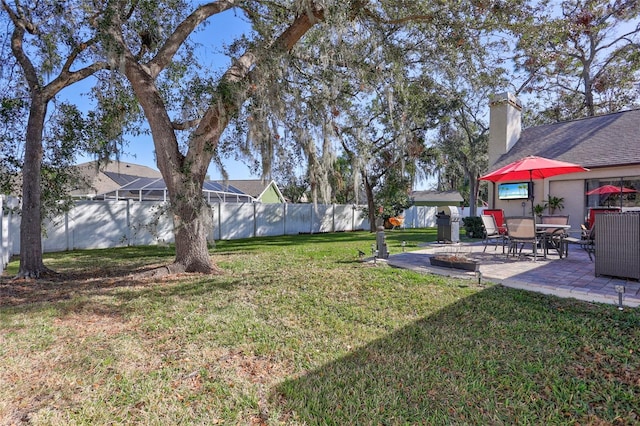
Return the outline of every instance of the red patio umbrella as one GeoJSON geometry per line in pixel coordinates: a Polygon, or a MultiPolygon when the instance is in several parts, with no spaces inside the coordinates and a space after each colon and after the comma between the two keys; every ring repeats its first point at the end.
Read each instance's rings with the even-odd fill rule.
{"type": "MultiPolygon", "coordinates": [[[[621,195],[620,200],[620,208],[622,209],[623,200],[622,197],[623,194],[633,193],[637,193],[638,191],[633,189],[622,186],[608,185],[604,185],[587,192],[586,191],[586,195],[608,195],[619,194],[621,195]]],[[[607,200],[607,205],[610,205],[608,198],[607,200]]]]}
{"type": "MultiPolygon", "coordinates": [[[[566,162],[535,156],[528,156],[502,167],[501,168],[479,178],[479,180],[487,180],[495,183],[501,181],[511,181],[527,179],[533,184],[533,179],[542,179],[558,175],[572,173],[589,171],[587,169],[577,164],[566,162]]],[[[533,191],[531,195],[532,212],[533,212],[534,200],[533,191]]]]}
{"type": "Polygon", "coordinates": [[[639,191],[633,189],[619,186],[611,185],[604,185],[587,192],[586,191],[586,195],[603,195],[616,194],[631,193],[635,193],[639,191]]]}

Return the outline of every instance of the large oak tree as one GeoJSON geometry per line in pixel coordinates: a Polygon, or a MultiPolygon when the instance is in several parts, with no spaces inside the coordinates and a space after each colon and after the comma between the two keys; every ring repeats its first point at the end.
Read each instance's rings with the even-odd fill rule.
{"type": "MultiPolygon", "coordinates": [[[[96,34],[90,19],[97,10],[88,15],[81,4],[69,2],[66,6],[58,2],[14,2],[10,4],[5,0],[1,0],[2,12],[8,19],[10,31],[9,41],[13,59],[2,64],[4,78],[15,87],[14,99],[18,99],[22,87],[15,80],[23,82],[27,98],[20,104],[28,109],[22,166],[22,213],[20,231],[20,277],[37,277],[49,271],[42,262],[42,239],[41,228],[43,213],[42,203],[43,183],[42,175],[44,154],[43,139],[49,104],[62,90],[108,67],[108,62],[95,59],[96,34]]],[[[75,113],[76,108],[64,107],[69,112],[75,113]]]]}
{"type": "Polygon", "coordinates": [[[223,0],[202,4],[180,20],[176,19],[180,12],[189,8],[188,2],[141,2],[109,1],[109,13],[102,17],[100,25],[108,35],[104,45],[110,62],[126,76],[146,116],[153,138],[158,166],[166,182],[173,216],[177,259],[166,269],[171,272],[195,272],[210,273],[216,271],[208,252],[207,237],[212,226],[211,210],[202,196],[203,183],[220,138],[230,121],[253,90],[251,79],[263,62],[286,55],[309,29],[323,19],[325,10],[311,2],[302,2],[306,6],[299,8],[262,2],[223,0]],[[273,16],[276,12],[268,7],[276,7],[285,19],[277,25],[273,21],[269,27],[273,38],[259,37],[238,57],[210,90],[201,93],[207,97],[205,110],[180,122],[169,115],[174,109],[160,83],[162,75],[175,64],[174,60],[193,32],[210,17],[237,8],[256,25],[266,23],[259,16],[273,16]],[[177,132],[187,129],[186,146],[181,147],[177,132]]]}

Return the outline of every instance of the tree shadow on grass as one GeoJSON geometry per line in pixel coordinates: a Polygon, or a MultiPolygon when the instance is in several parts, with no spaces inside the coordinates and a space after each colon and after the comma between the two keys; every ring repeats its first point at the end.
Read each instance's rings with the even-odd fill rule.
{"type": "MultiPolygon", "coordinates": [[[[161,278],[138,278],[138,274],[148,270],[152,270],[158,266],[147,266],[142,268],[129,269],[131,268],[85,271],[71,274],[59,273],[47,279],[15,279],[5,276],[0,278],[0,307],[27,307],[31,309],[42,309],[43,305],[69,301],[75,298],[83,299],[98,296],[112,296],[124,301],[157,293],[163,296],[181,295],[185,297],[202,295],[213,290],[232,290],[235,286],[247,284],[242,280],[236,277],[220,275],[208,275],[184,273],[166,276],[161,278]]],[[[258,284],[262,281],[268,281],[268,278],[256,276],[254,281],[258,284]]]]}
{"type": "MultiPolygon", "coordinates": [[[[605,424],[613,424],[615,418],[631,420],[638,415],[638,410],[619,388],[621,379],[639,391],[640,385],[621,377],[612,377],[613,372],[640,366],[637,355],[631,366],[609,359],[608,377],[584,377],[584,369],[593,369],[584,355],[584,347],[599,347],[607,337],[608,329],[596,329],[612,311],[612,307],[593,305],[496,286],[464,299],[341,358],[299,377],[285,381],[274,390],[272,399],[284,413],[305,424],[360,424],[364,425],[417,424],[587,424],[603,420],[605,424]],[[514,312],[514,308],[522,302],[522,310],[514,312]],[[594,321],[593,327],[584,324],[594,321]]],[[[625,358],[625,348],[619,352],[625,358]]],[[[611,341],[613,348],[620,343],[611,341]]]]}

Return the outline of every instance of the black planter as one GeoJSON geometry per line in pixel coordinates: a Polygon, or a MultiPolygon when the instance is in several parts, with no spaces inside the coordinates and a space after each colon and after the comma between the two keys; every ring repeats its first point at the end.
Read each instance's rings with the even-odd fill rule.
{"type": "Polygon", "coordinates": [[[463,270],[472,271],[478,271],[479,267],[479,262],[472,260],[448,260],[434,257],[430,257],[430,262],[432,266],[443,267],[463,270]]]}

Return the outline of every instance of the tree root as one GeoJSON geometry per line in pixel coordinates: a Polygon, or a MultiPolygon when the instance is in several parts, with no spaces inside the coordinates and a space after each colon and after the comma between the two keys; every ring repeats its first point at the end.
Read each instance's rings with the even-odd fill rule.
{"type": "Polygon", "coordinates": [[[18,274],[12,279],[17,280],[45,279],[55,278],[59,275],[57,272],[46,267],[42,267],[35,270],[28,270],[26,271],[20,270],[18,274]]]}
{"type": "Polygon", "coordinates": [[[134,278],[147,279],[152,278],[152,279],[185,273],[199,273],[205,275],[221,275],[225,272],[223,270],[214,265],[206,268],[206,270],[201,270],[204,268],[200,268],[197,270],[187,270],[186,266],[180,263],[175,263],[174,263],[149,270],[137,273],[133,275],[134,278]]]}

